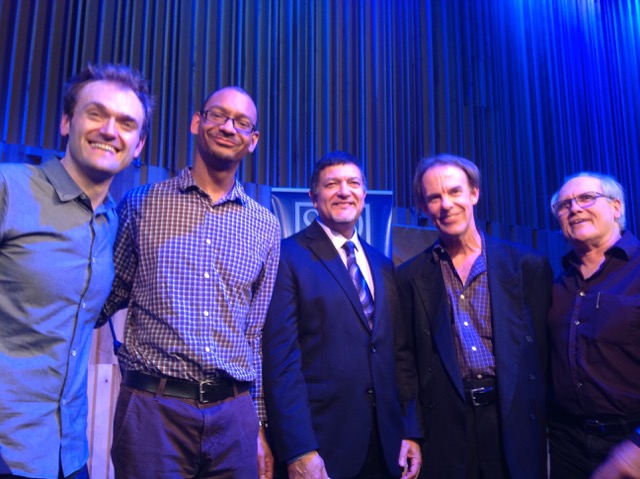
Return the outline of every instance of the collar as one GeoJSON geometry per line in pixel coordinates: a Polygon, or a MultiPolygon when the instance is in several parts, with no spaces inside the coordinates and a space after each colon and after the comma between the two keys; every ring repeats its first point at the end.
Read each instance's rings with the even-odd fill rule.
{"type": "MultiPolygon", "coordinates": [[[[622,236],[615,244],[605,251],[605,260],[611,257],[616,257],[627,261],[635,255],[640,245],[639,241],[629,230],[623,232],[622,236]]],[[[570,267],[579,268],[580,262],[574,250],[572,250],[562,257],[562,265],[565,270],[572,268],[570,267]]]]}
{"type": "MultiPolygon", "coordinates": [[[[191,167],[186,167],[181,170],[178,176],[178,181],[179,189],[183,192],[193,190],[203,195],[208,196],[196,183],[191,173],[191,167]]],[[[248,197],[242,186],[236,178],[232,189],[215,204],[221,204],[227,202],[234,202],[244,206],[247,203],[248,197]]]]}
{"type": "MultiPolygon", "coordinates": [[[[91,201],[83,190],[75,182],[61,163],[60,158],[54,158],[44,162],[40,167],[43,172],[55,190],[58,197],[61,202],[66,202],[78,200],[87,205],[91,210],[91,201]]],[[[106,197],[102,205],[107,209],[114,209],[117,205],[109,192],[106,197]]]]}
{"type": "MultiPolygon", "coordinates": [[[[434,260],[439,261],[445,260],[450,261],[451,259],[450,255],[446,249],[443,245],[439,237],[434,243],[432,252],[434,260]]],[[[481,238],[481,252],[480,256],[483,258],[486,258],[486,253],[485,236],[482,230],[478,229],[478,232],[481,238]]]]}
{"type": "Polygon", "coordinates": [[[347,238],[341,234],[331,229],[322,222],[319,216],[315,218],[319,225],[325,232],[337,250],[340,251],[343,247],[346,241],[351,241],[354,243],[356,251],[362,251],[362,246],[357,232],[354,233],[351,238],[347,238]]]}

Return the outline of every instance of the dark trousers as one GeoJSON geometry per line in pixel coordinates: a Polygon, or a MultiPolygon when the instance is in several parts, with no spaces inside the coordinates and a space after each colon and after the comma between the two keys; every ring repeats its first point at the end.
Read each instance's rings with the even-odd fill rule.
{"type": "Polygon", "coordinates": [[[169,479],[196,478],[241,479],[258,477],[257,450],[258,420],[249,392],[221,401],[202,404],[195,400],[164,396],[122,385],[116,408],[114,423],[114,438],[111,452],[117,479],[141,479],[158,478],[169,479]]]}
{"type": "Polygon", "coordinates": [[[374,413],[371,436],[367,454],[363,468],[358,475],[353,479],[392,479],[393,477],[388,470],[384,456],[375,410],[374,408],[374,413]]]}
{"type": "MultiPolygon", "coordinates": [[[[347,478],[336,474],[336,471],[327,471],[332,479],[393,479],[399,476],[394,476],[389,472],[384,457],[377,419],[374,411],[373,426],[366,458],[362,469],[355,477],[347,478]]],[[[276,464],[274,479],[288,479],[287,465],[284,462],[280,462],[276,464]]],[[[319,454],[322,455],[322,450],[319,454]]]]}
{"type": "Polygon", "coordinates": [[[549,419],[550,474],[551,479],[588,479],[596,468],[605,460],[613,447],[624,440],[637,426],[637,422],[621,422],[607,432],[605,427],[603,431],[587,430],[582,426],[580,420],[568,418],[563,419],[549,419]]]}
{"type": "MultiPolygon", "coordinates": [[[[468,403],[466,409],[467,439],[467,447],[464,459],[465,465],[465,479],[506,479],[510,477],[507,468],[502,440],[498,405],[497,400],[489,404],[478,406],[468,403]]],[[[466,385],[470,388],[484,386],[482,382],[466,385]]],[[[441,433],[446,434],[446,430],[441,433]]]]}

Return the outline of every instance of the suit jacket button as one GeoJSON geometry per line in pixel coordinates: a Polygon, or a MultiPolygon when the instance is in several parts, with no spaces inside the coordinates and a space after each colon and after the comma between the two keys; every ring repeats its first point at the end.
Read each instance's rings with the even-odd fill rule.
{"type": "Polygon", "coordinates": [[[370,386],[367,390],[368,395],[369,394],[373,394],[374,393],[374,389],[371,387],[370,386]]]}
{"type": "Polygon", "coordinates": [[[371,350],[371,353],[376,353],[376,349],[373,345],[370,350],[371,350]]]}

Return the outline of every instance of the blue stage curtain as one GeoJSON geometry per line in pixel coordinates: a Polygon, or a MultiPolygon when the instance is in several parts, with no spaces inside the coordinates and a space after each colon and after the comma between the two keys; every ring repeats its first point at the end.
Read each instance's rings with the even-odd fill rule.
{"type": "Polygon", "coordinates": [[[635,188],[640,182],[640,5],[638,0],[182,0],[0,0],[0,126],[3,160],[21,153],[64,149],[58,134],[63,80],[89,62],[120,62],[135,66],[148,76],[159,101],[148,146],[142,157],[143,164],[163,168],[171,175],[191,161],[194,146],[189,133],[190,118],[209,91],[227,84],[240,84],[256,98],[259,109],[260,145],[241,167],[241,180],[279,187],[307,187],[313,161],[331,149],[347,150],[364,160],[370,189],[393,189],[397,208],[412,208],[411,175],[419,157],[447,151],[475,160],[484,174],[478,217],[502,236],[517,237],[539,231],[549,234],[557,228],[549,211],[548,200],[566,175],[584,169],[606,172],[617,176],[629,192],[628,211],[630,229],[637,231],[635,188]]]}

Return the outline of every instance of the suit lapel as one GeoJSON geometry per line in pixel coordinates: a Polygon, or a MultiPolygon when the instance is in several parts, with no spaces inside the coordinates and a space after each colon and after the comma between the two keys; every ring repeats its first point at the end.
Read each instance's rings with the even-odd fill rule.
{"type": "Polygon", "coordinates": [[[370,330],[367,321],[355,287],[343,262],[339,254],[333,244],[320,225],[315,221],[308,227],[306,235],[309,241],[309,248],[319,259],[338,283],[353,306],[356,313],[367,330],[370,330]]]}
{"type": "Polygon", "coordinates": [[[426,320],[431,326],[435,344],[443,365],[461,397],[464,398],[463,385],[454,342],[452,328],[452,321],[441,270],[438,263],[432,257],[432,248],[425,253],[424,267],[420,275],[416,275],[414,280],[426,315],[426,320]]]}
{"type": "Polygon", "coordinates": [[[487,260],[489,287],[491,303],[492,326],[494,341],[494,353],[496,360],[496,374],[498,378],[501,408],[507,412],[515,394],[516,378],[520,357],[521,345],[524,335],[520,330],[522,326],[522,315],[521,280],[510,261],[504,261],[505,255],[500,250],[500,243],[486,235],[485,242],[487,249],[487,260]]]}

